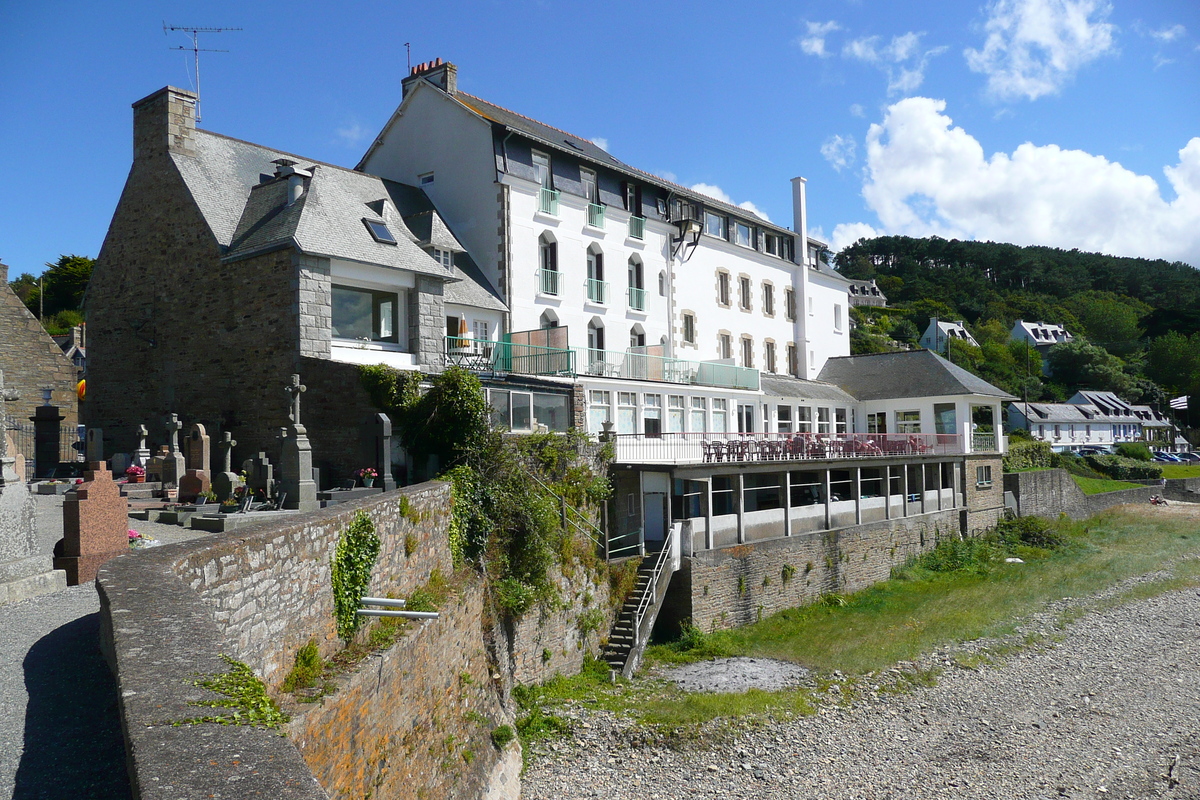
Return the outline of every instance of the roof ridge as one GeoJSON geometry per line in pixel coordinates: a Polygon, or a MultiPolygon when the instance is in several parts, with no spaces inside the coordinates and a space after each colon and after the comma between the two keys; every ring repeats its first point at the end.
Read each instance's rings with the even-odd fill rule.
{"type": "MultiPolygon", "coordinates": [[[[631,171],[648,177],[663,184],[709,200],[722,206],[742,212],[773,226],[796,233],[786,226],[778,225],[770,220],[731,202],[727,202],[717,198],[636,167],[614,156],[606,149],[600,148],[621,166],[631,171]]],[[[493,106],[517,117],[577,139],[588,142],[598,147],[593,140],[580,136],[485,99],[460,90],[454,97],[464,96],[473,100],[493,106]]],[[[481,114],[477,109],[471,109],[481,114]]]]}
{"type": "Polygon", "coordinates": [[[325,166],[343,172],[352,173],[367,178],[381,180],[378,176],[355,169],[341,166],[303,156],[287,151],[204,129],[197,128],[196,132],[246,145],[297,159],[301,163],[306,162],[313,166],[325,166]]]}

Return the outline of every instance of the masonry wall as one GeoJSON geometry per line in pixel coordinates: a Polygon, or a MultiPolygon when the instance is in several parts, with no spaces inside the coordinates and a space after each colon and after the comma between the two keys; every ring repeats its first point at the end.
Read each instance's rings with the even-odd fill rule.
{"type": "Polygon", "coordinates": [[[208,694],[192,686],[195,674],[225,671],[219,652],[248,663],[273,693],[290,668],[299,647],[314,639],[326,658],[340,649],[333,620],[329,562],[339,534],[360,509],[372,517],[382,544],[369,592],[404,597],[438,570],[449,573],[452,565],[448,547],[449,485],[426,484],[305,514],[296,514],[236,531],[115,559],[102,568],[98,581],[106,646],[116,671],[132,777],[139,797],[209,796],[237,782],[237,796],[414,798],[419,797],[481,797],[489,786],[514,799],[521,756],[515,744],[501,753],[489,742],[494,726],[508,722],[487,653],[482,590],[476,578],[467,577],[460,594],[435,621],[416,623],[390,650],[365,660],[316,706],[283,701],[293,717],[286,740],[271,732],[231,726],[172,726],[169,722],[197,715],[188,702],[208,694]]]}
{"type": "Polygon", "coordinates": [[[913,556],[933,548],[940,537],[959,535],[959,509],[841,529],[781,538],[694,554],[673,578],[663,614],[669,619],[691,618],[693,624],[706,631],[749,624],[784,609],[808,604],[829,592],[855,592],[887,578],[893,566],[901,565],[913,556]]]}
{"type": "Polygon", "coordinates": [[[1004,475],[1004,490],[1014,492],[1018,505],[1018,513],[1022,516],[1039,516],[1055,518],[1064,513],[1072,519],[1081,520],[1117,505],[1147,503],[1150,496],[1164,494],[1157,483],[1133,489],[1089,495],[1084,494],[1067,471],[1059,469],[1053,469],[1008,474],[1004,475]]]}
{"type": "Polygon", "coordinates": [[[26,425],[38,406],[43,405],[42,388],[52,388],[51,403],[57,406],[64,418],[62,425],[66,430],[73,430],[78,421],[78,403],[76,389],[76,369],[34,316],[9,287],[6,266],[0,264],[0,368],[3,372],[5,388],[19,392],[19,399],[5,403],[6,412],[26,425]]]}
{"type": "MultiPolygon", "coordinates": [[[[234,451],[235,465],[263,449],[278,462],[277,428],[287,424],[288,401],[283,388],[298,365],[298,281],[291,251],[279,251],[232,263],[221,263],[219,246],[201,215],[166,147],[167,135],[156,130],[165,96],[138,109],[135,114],[135,159],[98,258],[89,289],[89,398],[82,409],[85,424],[104,429],[107,452],[128,452],[136,447],[135,428],[147,425],[150,445],[167,443],[163,418],[176,412],[185,423],[202,422],[212,435],[231,430],[238,444],[234,451]]],[[[185,125],[175,152],[179,158],[189,158],[185,125]]]]}
{"type": "Polygon", "coordinates": [[[966,455],[964,462],[963,486],[966,502],[966,513],[963,528],[963,534],[974,536],[995,527],[1004,512],[1004,475],[1002,458],[995,454],[978,455],[966,455]],[[990,485],[980,485],[977,481],[977,470],[980,466],[990,468],[992,479],[990,485]]]}
{"type": "Polygon", "coordinates": [[[520,685],[541,683],[559,674],[574,675],[581,671],[585,657],[600,655],[600,642],[611,630],[619,610],[612,607],[610,586],[602,567],[594,571],[577,562],[569,573],[556,575],[555,580],[562,602],[532,609],[523,618],[507,627],[505,647],[513,680],[520,685]]]}

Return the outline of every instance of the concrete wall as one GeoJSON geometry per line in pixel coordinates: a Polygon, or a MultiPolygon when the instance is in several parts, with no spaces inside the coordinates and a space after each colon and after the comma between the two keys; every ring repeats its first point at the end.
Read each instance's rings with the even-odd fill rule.
{"type": "Polygon", "coordinates": [[[270,731],[234,726],[173,726],[169,722],[199,715],[187,702],[211,695],[193,686],[196,674],[223,672],[222,652],[249,664],[273,692],[292,665],[297,649],[314,638],[326,658],[340,649],[333,618],[328,564],[339,534],[360,509],[372,517],[383,546],[373,573],[371,594],[405,596],[437,570],[451,571],[447,534],[449,485],[424,485],[207,538],[114,559],[103,567],[98,578],[104,634],[117,677],[132,778],[140,798],[208,796],[237,782],[237,796],[321,797],[479,797],[488,786],[505,788],[513,798],[520,751],[512,745],[502,753],[489,742],[492,728],[510,721],[491,676],[494,664],[486,652],[482,588],[470,576],[438,620],[418,624],[392,648],[361,663],[356,671],[339,679],[339,691],[308,707],[283,699],[293,718],[285,739],[270,731]],[[415,537],[416,550],[405,556],[405,537],[415,537]],[[402,515],[399,498],[407,498],[410,511],[402,515]]]}
{"type": "Polygon", "coordinates": [[[783,538],[698,553],[687,559],[673,579],[663,614],[664,621],[688,617],[703,630],[743,626],[782,610],[811,603],[827,592],[856,592],[888,577],[892,568],[933,547],[940,537],[959,534],[959,513],[957,509],[889,521],[783,538]],[[785,565],[791,566],[789,579],[784,580],[785,565]]]}

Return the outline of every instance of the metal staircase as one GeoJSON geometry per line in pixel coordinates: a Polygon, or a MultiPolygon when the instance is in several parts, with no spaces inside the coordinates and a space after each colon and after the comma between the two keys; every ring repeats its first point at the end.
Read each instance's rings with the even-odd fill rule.
{"type": "Polygon", "coordinates": [[[675,533],[672,528],[663,544],[662,550],[643,561],[639,568],[635,588],[623,606],[611,631],[603,657],[613,670],[619,671],[623,677],[631,677],[638,667],[674,571],[672,561],[672,555],[675,533]]]}

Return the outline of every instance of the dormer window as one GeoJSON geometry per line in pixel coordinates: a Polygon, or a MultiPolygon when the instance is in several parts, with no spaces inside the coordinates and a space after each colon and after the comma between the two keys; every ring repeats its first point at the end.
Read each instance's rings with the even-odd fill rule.
{"type": "Polygon", "coordinates": [[[385,223],[381,221],[364,218],[363,220],[375,241],[386,244],[396,245],[397,241],[385,223]]]}
{"type": "Polygon", "coordinates": [[[448,269],[453,266],[453,253],[452,251],[435,248],[432,251],[432,253],[434,260],[444,267],[448,269]]]}

